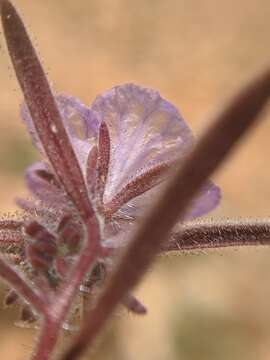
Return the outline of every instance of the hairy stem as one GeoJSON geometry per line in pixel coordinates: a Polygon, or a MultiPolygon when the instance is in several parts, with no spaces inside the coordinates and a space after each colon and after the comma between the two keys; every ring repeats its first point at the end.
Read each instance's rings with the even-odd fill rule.
{"type": "Polygon", "coordinates": [[[164,244],[162,251],[179,251],[203,249],[219,248],[230,247],[247,246],[270,245],[270,219],[262,220],[251,219],[243,220],[235,220],[227,219],[223,221],[211,221],[193,222],[193,221],[185,223],[180,231],[172,234],[168,242],[164,244]]]}
{"type": "Polygon", "coordinates": [[[100,236],[99,225],[97,222],[96,218],[91,218],[88,223],[88,233],[90,238],[87,242],[85,247],[82,250],[77,262],[74,264],[70,274],[67,274],[66,280],[59,291],[51,302],[47,312],[40,335],[39,341],[37,345],[37,349],[34,354],[33,360],[47,360],[54,350],[64,322],[67,316],[72,303],[84,278],[94,265],[101,250],[100,245],[100,236]]]}
{"type": "Polygon", "coordinates": [[[73,267],[70,274],[68,274],[64,283],[56,296],[56,298],[62,299],[61,300],[52,305],[51,312],[52,316],[59,319],[64,320],[72,301],[74,298],[84,278],[91,269],[95,263],[95,262],[101,251],[100,242],[100,234],[99,225],[96,219],[94,218],[89,220],[88,227],[88,233],[90,238],[87,242],[86,246],[82,250],[80,255],[73,267]]]}
{"type": "Polygon", "coordinates": [[[270,70],[268,69],[240,91],[216,118],[209,130],[203,136],[193,151],[187,158],[182,167],[171,180],[167,188],[157,202],[141,227],[133,237],[130,244],[121,259],[118,267],[108,283],[95,308],[91,309],[87,315],[84,325],[74,343],[61,359],[67,360],[73,360],[81,354],[87,346],[91,345],[96,336],[118,303],[139,281],[159,251],[162,243],[167,237],[170,230],[178,219],[183,217],[187,208],[194,197],[211,174],[217,168],[250,126],[254,123],[257,116],[261,111],[270,94],[270,70]]]}

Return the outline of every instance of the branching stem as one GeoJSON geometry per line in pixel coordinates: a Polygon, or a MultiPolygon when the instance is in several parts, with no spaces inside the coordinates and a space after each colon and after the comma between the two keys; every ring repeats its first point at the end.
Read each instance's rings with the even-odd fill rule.
{"type": "Polygon", "coordinates": [[[50,305],[43,323],[36,352],[34,353],[33,360],[47,360],[52,353],[55,347],[64,322],[68,314],[71,305],[85,276],[86,276],[94,265],[101,251],[100,242],[100,234],[98,220],[93,216],[88,222],[88,234],[89,238],[76,263],[74,264],[70,274],[67,274],[66,280],[55,296],[50,305]]]}

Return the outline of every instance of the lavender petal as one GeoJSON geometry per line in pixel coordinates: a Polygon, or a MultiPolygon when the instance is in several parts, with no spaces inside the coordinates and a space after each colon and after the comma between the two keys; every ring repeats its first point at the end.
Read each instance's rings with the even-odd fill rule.
{"type": "Polygon", "coordinates": [[[185,217],[183,218],[186,220],[190,220],[204,215],[215,209],[219,204],[221,199],[221,192],[220,188],[210,181],[208,181],[203,188],[200,193],[192,202],[190,208],[187,212],[185,217]]]}
{"type": "Polygon", "coordinates": [[[177,159],[185,156],[187,152],[193,144],[193,138],[190,129],[174,106],[159,96],[158,92],[132,84],[125,84],[127,85],[117,86],[97,97],[92,106],[92,110],[95,112],[98,119],[105,121],[109,129],[111,141],[110,163],[108,177],[104,197],[104,202],[109,202],[117,192],[133,179],[151,168],[166,161],[177,159]]]}
{"type": "MultiPolygon", "coordinates": [[[[82,169],[86,168],[85,167],[87,156],[96,140],[99,126],[99,122],[93,112],[74,97],[61,95],[57,95],[55,98],[60,112],[63,119],[65,128],[68,134],[82,169]]],[[[45,153],[39,139],[38,135],[36,131],[29,111],[27,106],[24,102],[21,106],[20,111],[22,119],[26,126],[29,132],[35,147],[40,151],[43,156],[45,153]]]]}
{"type": "Polygon", "coordinates": [[[31,193],[38,199],[42,201],[45,205],[50,206],[56,208],[62,208],[68,206],[68,201],[63,190],[57,186],[53,183],[45,180],[38,175],[38,171],[45,171],[51,173],[52,171],[48,164],[41,162],[36,162],[27,168],[25,176],[26,184],[31,193]]]}
{"type": "MultiPolygon", "coordinates": [[[[194,218],[202,216],[208,213],[213,210],[219,205],[221,197],[221,189],[209,180],[204,186],[199,194],[192,202],[184,218],[186,220],[190,220],[194,218]]],[[[129,219],[134,222],[135,219],[143,218],[150,209],[153,203],[153,201],[163,189],[165,182],[161,184],[156,186],[149,190],[145,193],[130,201],[126,204],[116,213],[119,217],[129,219]]]]}

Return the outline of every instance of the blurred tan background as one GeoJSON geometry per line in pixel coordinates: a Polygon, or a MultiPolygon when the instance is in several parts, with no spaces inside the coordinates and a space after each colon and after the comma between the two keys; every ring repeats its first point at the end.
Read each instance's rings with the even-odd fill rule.
{"type": "MultiPolygon", "coordinates": [[[[95,95],[117,84],[133,82],[158,89],[162,96],[178,106],[196,134],[200,133],[206,126],[207,115],[220,106],[224,100],[248,78],[269,62],[270,4],[268,0],[205,1],[187,0],[78,0],[74,1],[46,0],[16,0],[16,4],[25,21],[56,91],[78,97],[90,105],[95,95]]],[[[265,360],[270,358],[270,250],[266,248],[253,248],[210,252],[160,258],[136,291],[149,310],[147,317],[141,318],[120,312],[113,320],[92,354],[88,358],[94,359],[217,360],[229,359],[265,360]]],[[[223,188],[223,200],[219,209],[211,217],[267,217],[270,213],[270,169],[269,165],[270,143],[270,111],[265,111],[265,120],[239,148],[237,152],[215,176],[215,181],[223,188]]],[[[23,178],[23,168],[37,158],[18,115],[18,107],[22,97],[11,68],[3,38],[1,36],[0,67],[0,162],[1,166],[0,183],[0,209],[2,213],[15,210],[13,198],[24,193],[23,178]]],[[[3,359],[26,360],[31,350],[35,334],[33,330],[16,328],[13,324],[16,314],[8,310],[0,312],[0,354],[3,359]]]]}

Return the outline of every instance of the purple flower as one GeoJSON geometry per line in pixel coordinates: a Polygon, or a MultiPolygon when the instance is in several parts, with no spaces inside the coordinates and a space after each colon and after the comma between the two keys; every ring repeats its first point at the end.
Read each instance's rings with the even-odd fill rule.
{"type": "MultiPolygon", "coordinates": [[[[173,171],[177,160],[184,159],[195,143],[191,131],[175,107],[160,96],[158,92],[132,84],[117,86],[97,97],[89,109],[77,99],[60,95],[55,97],[66,131],[79,163],[87,187],[88,195],[98,215],[101,228],[103,247],[112,250],[102,262],[103,270],[109,271],[113,263],[107,259],[112,259],[117,249],[127,245],[130,233],[139,223],[166,181],[167,172],[173,171]]],[[[64,276],[67,268],[78,254],[84,230],[77,211],[46,158],[45,152],[35,128],[28,107],[24,103],[21,108],[21,114],[36,147],[45,158],[45,162],[34,163],[26,170],[26,184],[32,196],[30,199],[17,199],[18,205],[29,214],[30,224],[26,228],[27,236],[36,240],[28,248],[27,256],[29,261],[36,270],[46,270],[50,275],[52,282],[64,276]],[[48,245],[48,235],[56,245],[48,245]]],[[[220,189],[209,181],[194,200],[186,215],[187,220],[206,214],[218,205],[220,198],[220,189]]],[[[82,289],[89,292],[90,288],[82,284],[82,289]]],[[[87,283],[93,285],[93,281],[89,278],[87,283]]],[[[134,308],[130,301],[127,306],[134,308]]]]}
{"type": "Polygon", "coordinates": [[[62,328],[66,328],[65,321],[70,320],[76,315],[81,292],[91,293],[90,302],[106,278],[106,284],[96,303],[84,315],[84,323],[76,340],[64,356],[65,360],[75,359],[93,340],[119,302],[136,313],[143,314],[147,310],[130,293],[149,267],[156,254],[162,251],[197,249],[241,245],[269,245],[269,225],[267,221],[200,223],[193,221],[186,222],[176,231],[172,228],[179,219],[186,220],[205,214],[217,206],[220,198],[220,190],[207,180],[254,121],[269,97],[270,73],[268,69],[240,91],[216,117],[215,121],[191,152],[194,142],[190,131],[174,106],[161,98],[157,92],[130,84],[116,87],[97,98],[89,109],[75,99],[62,96],[54,96],[22,21],[9,0],[0,0],[1,17],[10,56],[27,105],[22,105],[22,116],[29,130],[34,144],[45,158],[44,162],[35,163],[26,170],[26,181],[32,197],[17,200],[24,213],[22,220],[7,219],[0,221],[0,239],[3,252],[8,253],[9,261],[0,256],[0,275],[13,287],[6,299],[6,305],[24,301],[20,319],[31,323],[36,321],[37,313],[42,320],[40,338],[32,360],[48,359],[55,348],[62,328]],[[162,191],[170,172],[175,174],[162,191]],[[152,211],[146,213],[152,203],[152,211]]]}
{"type": "MultiPolygon", "coordinates": [[[[126,246],[130,238],[130,234],[137,226],[166,181],[167,172],[173,171],[177,159],[184,159],[195,143],[191,131],[175,107],[160,97],[157,91],[130,84],[115,87],[96,98],[90,108],[86,107],[77,99],[60,95],[55,97],[70,144],[73,148],[87,187],[88,196],[99,219],[104,256],[95,266],[96,270],[87,277],[81,285],[81,291],[91,293],[101,283],[114,266],[114,259],[118,249],[126,246]]],[[[26,199],[17,198],[17,203],[25,212],[24,230],[20,242],[23,248],[19,263],[24,263],[26,259],[31,267],[32,277],[37,278],[44,273],[51,287],[59,287],[66,275],[69,268],[77,259],[84,242],[85,228],[77,209],[62,185],[49,162],[32,120],[27,104],[22,104],[21,115],[32,138],[33,143],[46,160],[32,164],[26,171],[25,180],[31,195],[26,199]]],[[[206,214],[218,205],[220,198],[220,190],[209,180],[186,214],[186,220],[206,214]]],[[[129,293],[122,303],[136,313],[145,313],[145,308],[129,293]]],[[[23,313],[26,320],[33,322],[34,317],[29,308],[24,305],[23,313]]],[[[6,299],[13,297],[13,290],[6,299]]]]}
{"type": "MultiPolygon", "coordinates": [[[[88,188],[89,196],[105,223],[105,228],[114,226],[121,230],[130,226],[141,218],[159,191],[169,170],[174,168],[176,159],[184,158],[194,145],[194,141],[191,131],[175,107],[161,97],[158,92],[132,84],[117,86],[97,97],[89,109],[74,97],[56,96],[56,100],[63,119],[65,128],[78,160],[88,188]]],[[[41,210],[48,213],[58,211],[60,215],[76,212],[62,188],[57,182],[53,170],[47,162],[41,162],[31,165],[26,171],[26,182],[29,189],[35,198],[34,202],[19,200],[19,204],[30,211],[41,210]]],[[[209,182],[194,201],[186,215],[187,220],[206,214],[218,205],[220,198],[220,191],[213,183],[209,182]]],[[[25,103],[21,110],[22,117],[28,128],[34,144],[43,155],[45,154],[36,132],[29,112],[25,103]]],[[[110,238],[110,232],[106,231],[106,236],[110,238]]],[[[59,222],[59,218],[54,220],[59,222]]]]}

